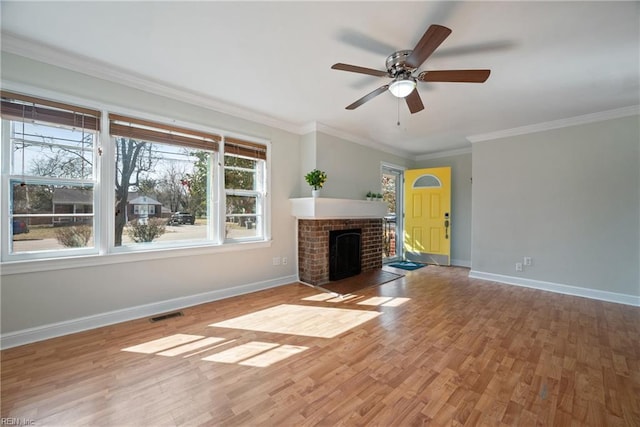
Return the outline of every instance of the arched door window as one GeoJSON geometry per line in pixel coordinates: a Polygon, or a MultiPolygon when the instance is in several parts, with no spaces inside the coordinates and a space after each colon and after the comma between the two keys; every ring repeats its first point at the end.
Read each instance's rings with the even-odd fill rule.
{"type": "Polygon", "coordinates": [[[433,175],[429,174],[427,175],[423,175],[416,179],[413,184],[413,189],[424,188],[439,188],[443,186],[439,178],[433,175]]]}

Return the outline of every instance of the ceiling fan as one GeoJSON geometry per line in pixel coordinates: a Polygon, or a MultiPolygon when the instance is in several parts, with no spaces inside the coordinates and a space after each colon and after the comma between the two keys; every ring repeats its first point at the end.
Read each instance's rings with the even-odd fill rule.
{"type": "Polygon", "coordinates": [[[386,60],[386,71],[379,70],[342,63],[336,63],[330,68],[334,69],[382,77],[393,78],[392,82],[384,85],[373,91],[346,107],[347,110],[352,110],[388,90],[395,96],[399,98],[405,98],[408,108],[412,114],[425,109],[416,87],[417,82],[455,82],[482,83],[486,81],[491,71],[485,69],[469,70],[455,70],[423,71],[416,75],[413,74],[450,34],[452,29],[438,25],[431,25],[424,34],[413,50],[400,50],[389,55],[386,60]]]}

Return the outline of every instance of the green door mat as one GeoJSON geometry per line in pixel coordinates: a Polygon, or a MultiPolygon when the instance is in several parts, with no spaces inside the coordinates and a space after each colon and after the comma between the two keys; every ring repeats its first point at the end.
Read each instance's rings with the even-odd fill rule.
{"type": "Polygon", "coordinates": [[[400,262],[388,264],[388,266],[402,269],[407,270],[413,270],[421,268],[425,266],[426,266],[426,264],[410,262],[408,261],[402,261],[404,262],[400,262]]]}

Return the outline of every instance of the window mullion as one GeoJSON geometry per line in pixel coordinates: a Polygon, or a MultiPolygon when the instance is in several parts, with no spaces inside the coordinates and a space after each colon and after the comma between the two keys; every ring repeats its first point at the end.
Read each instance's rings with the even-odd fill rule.
{"type": "Polygon", "coordinates": [[[96,201],[97,208],[96,216],[94,220],[98,231],[96,238],[96,244],[100,254],[108,254],[113,246],[113,235],[114,219],[111,213],[115,211],[115,194],[113,186],[115,179],[114,175],[115,171],[115,155],[109,132],[109,122],[107,110],[103,110],[101,117],[101,130],[98,136],[97,147],[95,154],[97,169],[97,186],[99,196],[96,201]]]}
{"type": "Polygon", "coordinates": [[[57,185],[81,186],[95,187],[95,181],[92,179],[76,179],[53,177],[28,176],[18,175],[10,175],[10,181],[16,181],[23,182],[27,184],[57,185]]]}
{"type": "Polygon", "coordinates": [[[11,126],[9,121],[5,120],[1,120],[0,136],[2,142],[0,156],[2,175],[1,174],[0,195],[0,200],[2,212],[2,220],[0,226],[0,235],[3,236],[0,245],[2,255],[10,253],[9,252],[10,239],[12,239],[9,228],[9,222],[4,220],[5,212],[8,216],[12,210],[9,206],[9,184],[10,180],[8,174],[11,166],[10,161],[13,157],[10,155],[11,145],[3,142],[5,141],[9,141],[11,126]]]}
{"type": "Polygon", "coordinates": [[[215,212],[214,218],[217,220],[214,230],[217,244],[223,244],[226,238],[226,202],[224,170],[224,158],[223,147],[221,147],[221,151],[217,152],[213,167],[213,183],[212,188],[214,192],[212,205],[215,212]]]}

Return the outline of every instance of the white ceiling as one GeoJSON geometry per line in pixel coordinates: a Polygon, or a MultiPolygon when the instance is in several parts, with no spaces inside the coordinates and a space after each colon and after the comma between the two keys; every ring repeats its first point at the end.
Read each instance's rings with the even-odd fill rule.
{"type": "Polygon", "coordinates": [[[202,2],[1,2],[3,50],[34,57],[38,49],[25,49],[15,40],[34,42],[54,48],[48,59],[82,71],[104,69],[103,62],[114,70],[144,78],[175,93],[196,94],[220,110],[302,132],[316,127],[413,155],[468,148],[470,136],[627,107],[640,104],[640,2],[628,2],[202,2]],[[412,49],[428,26],[435,23],[449,27],[453,32],[419,70],[491,68],[492,72],[486,83],[418,83],[425,110],[413,115],[387,91],[354,111],[344,110],[346,106],[389,80],[330,69],[332,63],[341,62],[383,70],[386,56],[398,49],[412,49]]]}

